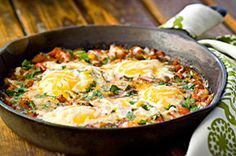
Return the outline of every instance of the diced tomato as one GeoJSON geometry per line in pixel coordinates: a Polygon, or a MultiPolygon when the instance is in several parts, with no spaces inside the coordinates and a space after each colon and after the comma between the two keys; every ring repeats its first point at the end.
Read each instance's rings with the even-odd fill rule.
{"type": "Polygon", "coordinates": [[[47,69],[46,66],[42,63],[36,63],[35,67],[38,68],[39,67],[41,71],[45,71],[47,69]]]}
{"type": "Polygon", "coordinates": [[[30,87],[34,84],[34,80],[32,79],[31,78],[28,82],[27,80],[26,87],[30,87]]]}
{"type": "Polygon", "coordinates": [[[9,106],[12,106],[12,103],[9,101],[5,99],[2,101],[9,106]]]}
{"type": "Polygon", "coordinates": [[[191,111],[187,108],[181,107],[179,109],[179,113],[182,114],[186,114],[190,112],[191,111]]]}
{"type": "Polygon", "coordinates": [[[22,100],[19,105],[24,108],[26,109],[31,108],[25,103],[30,100],[27,98],[26,99],[22,99],[22,100]]]}
{"type": "Polygon", "coordinates": [[[183,77],[182,73],[176,72],[177,73],[173,73],[182,79],[183,77]]]}
{"type": "Polygon", "coordinates": [[[59,95],[57,98],[58,101],[61,102],[66,102],[67,100],[63,95],[59,95]]]}
{"type": "Polygon", "coordinates": [[[165,121],[164,120],[162,116],[159,116],[155,121],[158,123],[165,121]]]}
{"type": "Polygon", "coordinates": [[[38,63],[42,62],[46,59],[44,55],[41,53],[37,55],[32,59],[33,64],[34,63],[38,63]]]}
{"type": "Polygon", "coordinates": [[[56,58],[57,55],[62,51],[61,48],[55,48],[47,54],[50,56],[56,58]]]}
{"type": "Polygon", "coordinates": [[[166,54],[162,51],[158,51],[157,50],[156,55],[160,57],[164,57],[165,55],[166,54]]]}
{"type": "Polygon", "coordinates": [[[198,88],[196,91],[196,89],[191,93],[191,97],[196,100],[199,100],[200,98],[200,96],[198,94],[198,88]]]}
{"type": "Polygon", "coordinates": [[[27,115],[31,117],[37,117],[38,114],[31,112],[27,112],[27,115]]]}

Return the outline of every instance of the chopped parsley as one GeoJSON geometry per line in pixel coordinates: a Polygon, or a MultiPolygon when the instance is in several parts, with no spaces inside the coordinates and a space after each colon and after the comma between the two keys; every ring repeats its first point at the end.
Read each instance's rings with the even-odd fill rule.
{"type": "Polygon", "coordinates": [[[50,107],[46,104],[41,104],[43,110],[44,109],[48,109],[50,107]]]}
{"type": "Polygon", "coordinates": [[[64,65],[60,68],[62,68],[63,71],[66,67],[66,65],[64,65]]]}
{"type": "Polygon", "coordinates": [[[127,119],[131,121],[135,119],[136,116],[132,113],[134,112],[129,111],[126,115],[127,119]]]}
{"type": "Polygon", "coordinates": [[[21,87],[25,87],[25,83],[20,81],[15,82],[16,85],[20,85],[21,87]]]}
{"type": "Polygon", "coordinates": [[[115,95],[119,94],[119,92],[120,88],[119,88],[115,85],[111,85],[109,91],[110,91],[115,94],[117,94],[115,95]]]}
{"type": "Polygon", "coordinates": [[[26,79],[30,79],[34,78],[35,75],[41,71],[39,66],[38,68],[37,68],[30,73],[27,73],[25,76],[26,79]]]}
{"type": "Polygon", "coordinates": [[[185,80],[180,78],[179,76],[175,75],[174,78],[174,82],[179,83],[180,82],[184,82],[185,80]]]}
{"type": "Polygon", "coordinates": [[[167,84],[163,81],[159,82],[159,85],[165,85],[167,84]]]}
{"type": "Polygon", "coordinates": [[[34,66],[34,64],[33,64],[29,61],[25,59],[21,64],[23,68],[24,67],[26,69],[33,68],[34,66]]]}
{"type": "Polygon", "coordinates": [[[34,101],[26,101],[25,104],[26,104],[33,110],[37,109],[36,108],[34,103],[32,102],[34,101]]]}
{"type": "Polygon", "coordinates": [[[147,111],[149,111],[151,106],[149,105],[142,105],[142,108],[147,111]]]}
{"type": "Polygon", "coordinates": [[[133,105],[137,102],[135,101],[129,101],[130,104],[133,105]]]}
{"type": "Polygon", "coordinates": [[[86,52],[86,51],[79,49],[81,50],[77,50],[73,51],[73,55],[78,57],[78,58],[87,62],[89,62],[90,59],[89,58],[87,53],[86,52]]]}
{"type": "Polygon", "coordinates": [[[106,57],[106,58],[102,60],[102,64],[104,65],[108,63],[109,61],[109,57],[106,57]]]}
{"type": "Polygon", "coordinates": [[[176,108],[176,106],[171,104],[170,103],[166,109],[168,110],[173,107],[174,108],[176,108]]]}
{"type": "Polygon", "coordinates": [[[127,85],[125,89],[125,91],[131,90],[133,88],[129,85],[127,85]]]}
{"type": "Polygon", "coordinates": [[[136,90],[130,90],[132,91],[128,91],[126,95],[126,96],[130,96],[135,95],[138,93],[136,90]]]}
{"type": "Polygon", "coordinates": [[[189,97],[188,96],[182,104],[183,107],[186,108],[191,109],[189,110],[194,109],[195,109],[196,105],[196,100],[189,97]]]}
{"type": "Polygon", "coordinates": [[[191,72],[186,72],[182,75],[186,77],[192,78],[194,75],[193,71],[189,71],[191,72]]]}
{"type": "Polygon", "coordinates": [[[146,125],[146,120],[141,119],[138,123],[140,125],[146,125]]]}
{"type": "Polygon", "coordinates": [[[182,85],[183,88],[186,89],[193,89],[195,85],[191,83],[186,84],[182,85]]]}
{"type": "Polygon", "coordinates": [[[43,94],[37,94],[33,97],[38,98],[43,98],[47,96],[49,96],[45,93],[43,94]]]}
{"type": "Polygon", "coordinates": [[[6,94],[9,96],[18,96],[26,92],[27,90],[27,89],[23,87],[18,87],[20,88],[15,88],[12,90],[6,90],[6,94]]]}
{"type": "Polygon", "coordinates": [[[96,83],[94,81],[93,84],[92,82],[88,88],[86,88],[86,92],[90,92],[93,91],[93,90],[96,85],[96,83]]]}
{"type": "Polygon", "coordinates": [[[96,97],[103,98],[104,97],[102,93],[98,90],[97,90],[93,92],[93,96],[98,96],[96,97]]]}

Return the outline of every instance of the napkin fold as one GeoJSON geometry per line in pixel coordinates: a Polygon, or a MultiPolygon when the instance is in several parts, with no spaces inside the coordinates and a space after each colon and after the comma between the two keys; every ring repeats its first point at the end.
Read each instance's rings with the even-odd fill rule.
{"type": "MultiPolygon", "coordinates": [[[[227,70],[227,83],[226,88],[222,97],[219,103],[215,109],[204,119],[194,132],[191,138],[188,149],[186,155],[189,156],[206,156],[210,155],[217,156],[236,156],[236,45],[236,35],[228,35],[224,36],[221,36],[214,39],[207,39],[199,40],[198,42],[208,47],[208,49],[218,57],[224,64],[227,70]]],[[[183,29],[190,33],[194,37],[201,35],[208,30],[217,24],[223,21],[223,17],[217,12],[213,10],[209,7],[199,4],[193,4],[186,7],[179,13],[174,17],[167,21],[161,28],[176,28],[183,29]]]]}

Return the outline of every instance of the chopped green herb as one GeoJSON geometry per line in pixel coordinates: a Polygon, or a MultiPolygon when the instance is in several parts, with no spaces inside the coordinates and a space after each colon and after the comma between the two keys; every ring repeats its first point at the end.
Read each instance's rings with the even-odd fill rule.
{"type": "Polygon", "coordinates": [[[182,87],[185,89],[193,89],[195,85],[191,83],[187,83],[189,84],[184,84],[182,87]]]}
{"type": "Polygon", "coordinates": [[[89,92],[93,90],[93,87],[92,86],[88,86],[90,87],[86,88],[86,92],[89,92]]]}
{"type": "Polygon", "coordinates": [[[37,68],[30,73],[27,73],[25,76],[26,79],[30,79],[34,78],[35,75],[41,71],[39,66],[38,68],[37,68]]]}
{"type": "Polygon", "coordinates": [[[142,105],[142,108],[147,111],[151,110],[149,109],[151,108],[147,105],[142,105]]]}
{"type": "Polygon", "coordinates": [[[34,66],[31,62],[25,59],[22,63],[22,65],[21,63],[22,67],[23,67],[27,69],[35,67],[34,66]]]}
{"type": "Polygon", "coordinates": [[[61,67],[63,71],[66,67],[66,65],[65,65],[61,67]]]}
{"type": "Polygon", "coordinates": [[[15,96],[13,95],[18,96],[26,92],[27,90],[27,89],[23,87],[18,87],[20,88],[15,88],[12,90],[6,90],[6,94],[9,96],[15,96]]]}
{"type": "Polygon", "coordinates": [[[33,110],[37,109],[36,108],[34,103],[32,102],[34,101],[26,101],[26,103],[24,104],[26,104],[33,110]]]}
{"type": "Polygon", "coordinates": [[[183,102],[182,106],[189,109],[190,108],[190,104],[191,104],[190,98],[185,98],[187,99],[183,102]]]}
{"type": "Polygon", "coordinates": [[[55,105],[59,106],[64,106],[64,103],[60,103],[60,102],[55,105]]]}
{"type": "Polygon", "coordinates": [[[176,106],[171,104],[167,106],[169,107],[166,108],[168,111],[171,107],[176,108],[176,106]]]}
{"type": "Polygon", "coordinates": [[[183,81],[184,80],[179,77],[180,76],[175,75],[174,78],[174,82],[178,83],[183,81]]]}
{"type": "Polygon", "coordinates": [[[191,72],[186,72],[182,75],[186,77],[192,78],[194,75],[193,71],[189,71],[191,72]]]}
{"type": "Polygon", "coordinates": [[[85,52],[87,51],[81,50],[77,50],[73,51],[74,56],[76,56],[80,58],[80,59],[85,61],[88,62],[89,62],[89,58],[87,53],[85,52]]]}
{"type": "Polygon", "coordinates": [[[127,85],[125,89],[125,91],[127,91],[133,88],[129,85],[127,85]]]}
{"type": "Polygon", "coordinates": [[[136,90],[132,90],[128,92],[127,92],[126,96],[130,96],[138,94],[137,93],[137,91],[136,90]]]}
{"type": "Polygon", "coordinates": [[[158,83],[160,84],[158,85],[165,85],[166,83],[162,81],[158,83]]]}
{"type": "Polygon", "coordinates": [[[50,107],[46,104],[41,104],[43,110],[44,109],[48,109],[50,107]]]}
{"type": "Polygon", "coordinates": [[[124,79],[128,81],[132,81],[134,79],[131,77],[123,76],[124,79]]]}
{"type": "Polygon", "coordinates": [[[63,49],[63,51],[65,51],[70,54],[71,58],[74,58],[73,50],[67,49],[63,49]]]}
{"type": "Polygon", "coordinates": [[[129,101],[130,104],[133,105],[137,102],[135,101],[129,101]]]}
{"type": "Polygon", "coordinates": [[[98,90],[97,90],[93,92],[93,96],[98,96],[96,97],[103,98],[104,97],[102,93],[98,90]]]}
{"type": "Polygon", "coordinates": [[[175,72],[177,72],[177,69],[175,68],[171,69],[170,70],[170,71],[175,72]]]}
{"type": "Polygon", "coordinates": [[[158,115],[155,115],[151,116],[152,121],[153,120],[156,120],[159,116],[158,115]]]}
{"type": "Polygon", "coordinates": [[[16,85],[20,85],[21,87],[25,87],[25,83],[20,81],[15,82],[16,85]]]}
{"type": "Polygon", "coordinates": [[[6,94],[9,96],[14,96],[15,95],[15,91],[13,90],[6,90],[6,94]]]}
{"type": "Polygon", "coordinates": [[[96,88],[96,82],[93,82],[93,84],[92,82],[88,88],[86,88],[86,92],[89,92],[93,90],[94,88],[95,86],[96,88]]]}
{"type": "Polygon", "coordinates": [[[146,124],[146,120],[141,119],[138,123],[140,125],[145,125],[146,124]]]}
{"type": "Polygon", "coordinates": [[[104,65],[108,63],[109,62],[109,58],[107,57],[103,60],[102,61],[103,66],[104,65]]]}
{"type": "Polygon", "coordinates": [[[115,85],[111,85],[109,91],[110,91],[117,95],[118,93],[119,95],[119,92],[120,88],[119,88],[115,85]]]}
{"type": "Polygon", "coordinates": [[[42,98],[48,96],[45,92],[44,94],[37,94],[33,97],[38,98],[42,98]]]}
{"type": "Polygon", "coordinates": [[[198,110],[202,108],[202,106],[193,105],[190,109],[190,111],[194,111],[198,110]]]}
{"type": "Polygon", "coordinates": [[[131,121],[135,119],[136,116],[132,113],[134,112],[129,111],[126,115],[127,118],[129,118],[127,119],[131,121]]]}

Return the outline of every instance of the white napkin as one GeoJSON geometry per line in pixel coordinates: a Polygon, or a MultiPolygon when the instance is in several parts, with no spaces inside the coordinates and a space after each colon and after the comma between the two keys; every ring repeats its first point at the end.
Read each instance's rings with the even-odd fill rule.
{"type": "MultiPolygon", "coordinates": [[[[227,82],[226,89],[222,98],[217,107],[205,118],[194,132],[191,138],[187,152],[186,156],[206,156],[210,155],[217,156],[236,156],[236,60],[236,46],[232,45],[232,43],[236,43],[236,36],[229,36],[228,34],[227,39],[228,43],[223,42],[221,41],[205,39],[198,42],[205,45],[221,59],[227,69],[227,82]]],[[[200,4],[194,4],[186,7],[179,13],[174,17],[167,21],[168,22],[160,27],[165,28],[178,28],[183,29],[189,32],[192,36],[196,37],[200,35],[208,30],[223,20],[220,14],[208,7],[200,4]]]]}

